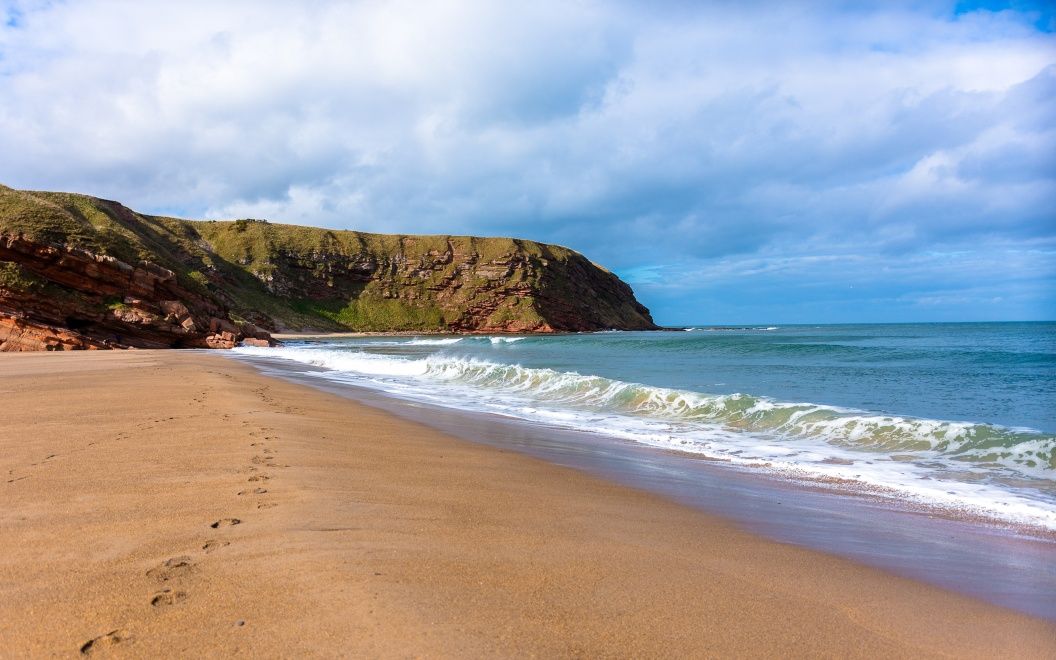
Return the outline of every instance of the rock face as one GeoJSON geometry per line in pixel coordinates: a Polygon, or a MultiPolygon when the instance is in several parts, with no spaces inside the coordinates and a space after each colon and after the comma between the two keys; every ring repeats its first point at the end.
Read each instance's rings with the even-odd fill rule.
{"type": "Polygon", "coordinates": [[[0,352],[67,350],[93,350],[103,348],[113,348],[114,346],[104,341],[98,341],[65,329],[26,321],[14,316],[0,315],[0,352]]]}
{"type": "Polygon", "coordinates": [[[198,222],[138,214],[117,203],[81,195],[17,191],[0,186],[0,350],[193,347],[229,348],[241,342],[264,346],[273,343],[267,329],[443,332],[542,332],[657,328],[624,282],[570,249],[530,241],[450,236],[396,236],[279,225],[262,221],[198,222]]]}
{"type": "Polygon", "coordinates": [[[544,332],[655,328],[647,309],[637,303],[629,286],[576,252],[564,248],[515,239],[448,236],[396,236],[333,231],[240,221],[244,223],[197,223],[196,229],[220,259],[239,265],[265,288],[273,301],[285,301],[295,313],[273,312],[270,318],[253,318],[260,325],[281,327],[314,327],[375,331],[514,332],[544,332]]]}
{"type": "Polygon", "coordinates": [[[246,338],[270,342],[270,335],[250,324],[236,324],[228,316],[228,311],[211,301],[180,286],[173,272],[145,260],[134,266],[112,257],[69,246],[44,243],[18,235],[0,234],[0,351],[88,349],[137,347],[144,348],[191,347],[230,348],[246,338]]]}

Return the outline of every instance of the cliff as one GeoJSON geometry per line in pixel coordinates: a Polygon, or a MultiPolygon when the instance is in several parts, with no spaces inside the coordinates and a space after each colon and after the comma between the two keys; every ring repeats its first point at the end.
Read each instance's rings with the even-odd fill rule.
{"type": "Polygon", "coordinates": [[[242,342],[271,343],[268,331],[289,330],[460,332],[543,332],[656,328],[647,310],[636,301],[629,286],[573,250],[526,240],[456,236],[383,235],[276,224],[259,220],[191,221],[136,213],[118,203],[78,194],[17,191],[0,185],[0,350],[129,347],[230,347],[242,342]]]}

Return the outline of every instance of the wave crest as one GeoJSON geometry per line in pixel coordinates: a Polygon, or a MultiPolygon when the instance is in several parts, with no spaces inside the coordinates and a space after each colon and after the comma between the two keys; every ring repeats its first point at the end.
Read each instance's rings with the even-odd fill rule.
{"type": "MultiPolygon", "coordinates": [[[[800,440],[817,440],[833,447],[880,454],[906,454],[915,459],[939,457],[982,466],[1000,465],[1029,475],[1050,477],[1056,468],[1056,438],[1025,429],[1012,429],[994,425],[883,415],[807,402],[786,402],[745,394],[713,395],[615,380],[596,376],[436,354],[418,358],[398,357],[358,351],[283,348],[254,350],[350,374],[377,377],[406,378],[465,386],[503,399],[512,405],[545,404],[549,407],[667,423],[675,434],[715,428],[764,436],[776,442],[788,444],[800,440]]],[[[447,346],[462,338],[414,341],[447,346]]],[[[521,338],[490,337],[491,341],[521,338]]]]}

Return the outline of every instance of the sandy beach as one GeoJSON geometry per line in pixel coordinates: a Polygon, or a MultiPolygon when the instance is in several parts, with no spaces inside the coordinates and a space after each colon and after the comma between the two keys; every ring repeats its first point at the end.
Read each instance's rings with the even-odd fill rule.
{"type": "Polygon", "coordinates": [[[728,522],[659,498],[521,455],[466,442],[325,392],[262,376],[244,364],[203,352],[130,351],[0,355],[0,657],[151,656],[337,657],[636,656],[1042,657],[1056,654],[1056,625],[825,554],[785,545],[740,531],[728,522]]]}

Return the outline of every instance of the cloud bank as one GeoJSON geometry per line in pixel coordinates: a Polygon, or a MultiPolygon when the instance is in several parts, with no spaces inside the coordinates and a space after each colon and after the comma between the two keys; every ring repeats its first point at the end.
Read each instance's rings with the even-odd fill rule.
{"type": "Polygon", "coordinates": [[[90,0],[74,3],[0,3],[0,181],[19,188],[76,190],[124,201],[138,210],[211,218],[264,217],[278,221],[377,231],[514,235],[569,245],[626,277],[662,323],[715,323],[1056,318],[1056,44],[1051,13],[1016,4],[1016,9],[896,2],[860,9],[837,3],[775,4],[581,2],[135,3],[90,0]]]}

